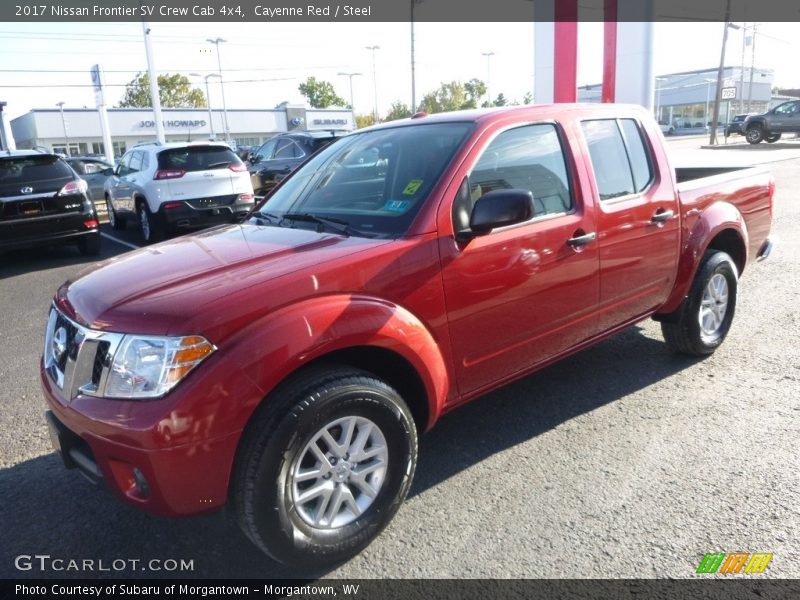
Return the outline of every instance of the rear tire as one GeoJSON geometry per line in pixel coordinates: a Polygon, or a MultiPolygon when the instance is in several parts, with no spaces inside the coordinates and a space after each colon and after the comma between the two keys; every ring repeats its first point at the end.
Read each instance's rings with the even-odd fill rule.
{"type": "Polygon", "coordinates": [[[768,143],[774,143],[781,139],[782,134],[780,133],[775,133],[765,136],[764,140],[768,143]]]}
{"type": "Polygon", "coordinates": [[[149,209],[147,202],[142,200],[138,204],[138,211],[142,238],[145,243],[153,243],[159,241],[163,236],[162,229],[153,214],[149,209]]]}
{"type": "Polygon", "coordinates": [[[727,253],[719,251],[708,251],[704,256],[688,294],[678,309],[660,323],[667,346],[674,352],[694,356],[706,356],[712,354],[723,342],[731,326],[735,311],[738,280],[738,274],[736,265],[727,253]]]}
{"type": "Polygon", "coordinates": [[[281,385],[251,421],[241,443],[231,483],[231,505],[241,528],[254,544],[276,560],[288,565],[319,568],[342,562],[360,552],[386,527],[405,499],[413,478],[417,456],[417,433],[409,409],[396,390],[370,373],[346,367],[329,366],[308,371],[281,385]]]}

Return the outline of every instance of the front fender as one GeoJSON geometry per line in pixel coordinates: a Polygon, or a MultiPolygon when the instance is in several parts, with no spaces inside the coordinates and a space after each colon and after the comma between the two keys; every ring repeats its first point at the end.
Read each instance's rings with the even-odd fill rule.
{"type": "MultiPolygon", "coordinates": [[[[449,374],[439,346],[431,333],[417,317],[404,308],[386,300],[362,295],[341,294],[318,297],[284,307],[254,322],[227,342],[226,356],[245,371],[266,396],[283,380],[298,369],[334,351],[363,346],[375,346],[395,352],[408,361],[420,376],[425,388],[428,404],[428,429],[435,422],[441,413],[449,387],[449,374]]],[[[256,409],[254,405],[249,407],[248,414],[256,409]]]]}
{"type": "Polygon", "coordinates": [[[718,201],[708,207],[693,219],[691,213],[700,209],[692,208],[686,211],[682,236],[683,242],[679,262],[676,282],[668,301],[659,309],[658,314],[667,314],[676,310],[688,293],[703,256],[714,238],[720,233],[726,230],[734,230],[741,241],[744,260],[743,265],[747,263],[748,233],[744,219],[738,209],[731,203],[724,201],[718,201]]]}

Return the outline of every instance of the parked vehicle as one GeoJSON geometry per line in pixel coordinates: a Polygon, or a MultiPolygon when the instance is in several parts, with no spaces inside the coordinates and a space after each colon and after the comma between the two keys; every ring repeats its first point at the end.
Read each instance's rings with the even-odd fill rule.
{"type": "Polygon", "coordinates": [[[95,203],[99,212],[105,211],[104,190],[105,181],[112,175],[115,167],[109,163],[104,158],[93,156],[77,156],[64,159],[81,178],[87,182],[90,196],[95,203]]]}
{"type": "Polygon", "coordinates": [[[65,161],[54,154],[30,150],[17,151],[3,151],[0,155],[0,251],[18,248],[69,242],[75,242],[83,255],[97,255],[100,251],[100,238],[97,214],[88,193],[87,183],[79,177],[65,161]]]}
{"type": "Polygon", "coordinates": [[[106,181],[104,191],[109,221],[113,229],[123,229],[128,219],[138,219],[143,240],[149,243],[176,231],[196,229],[222,223],[231,223],[242,219],[253,208],[254,196],[246,166],[227,144],[203,142],[162,144],[155,142],[136,146],[123,156],[110,178],[106,181]]]}
{"type": "Polygon", "coordinates": [[[730,123],[725,126],[724,134],[726,138],[734,134],[741,135],[745,134],[743,127],[745,121],[750,114],[740,114],[734,116],[730,123]]]}
{"type": "Polygon", "coordinates": [[[800,133],[800,100],[796,100],[782,103],[763,114],[748,116],[743,126],[747,141],[751,144],[759,144],[762,140],[772,144],[779,140],[783,133],[800,133]]]}
{"type": "Polygon", "coordinates": [[[671,135],[675,133],[675,127],[666,120],[659,120],[658,123],[661,130],[664,135],[671,135]]]}
{"type": "Polygon", "coordinates": [[[256,196],[262,197],[268,194],[287,175],[311,155],[342,135],[338,131],[321,131],[319,132],[300,132],[280,134],[268,140],[250,155],[248,159],[251,180],[256,196]]]}
{"type": "Polygon", "coordinates": [[[344,560],[364,548],[390,521],[410,489],[417,461],[417,432],[429,430],[445,412],[651,317],[659,320],[669,349],[693,356],[710,355],[723,343],[733,320],[739,276],[754,259],[768,256],[774,182],[765,168],[672,168],[656,121],[640,106],[594,104],[517,107],[417,116],[356,132],[328,145],[281,182],[246,222],[184,237],[114,259],[60,287],[49,315],[41,374],[52,436],[65,461],[133,506],[159,515],[190,515],[227,507],[255,545],[284,563],[317,567],[344,560]]]}

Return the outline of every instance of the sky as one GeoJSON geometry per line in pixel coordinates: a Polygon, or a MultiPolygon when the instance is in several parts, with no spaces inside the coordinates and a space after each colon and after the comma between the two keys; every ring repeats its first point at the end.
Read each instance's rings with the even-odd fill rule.
{"type": "MultiPolygon", "coordinates": [[[[395,101],[411,104],[410,23],[248,23],[239,24],[219,23],[151,23],[155,66],[158,72],[188,74],[194,72],[205,74],[217,71],[216,50],[205,39],[221,37],[228,41],[220,45],[227,108],[272,108],[283,101],[304,104],[297,86],[309,76],[333,83],[339,96],[350,102],[349,78],[338,73],[363,73],[353,77],[353,103],[357,114],[368,114],[374,110],[373,53],[365,47],[379,45],[375,58],[378,109],[383,115],[395,101]]],[[[89,69],[99,62],[106,73],[108,105],[115,106],[123,95],[125,84],[147,68],[141,23],[0,23],[0,100],[6,100],[8,116],[13,119],[33,108],[52,108],[61,100],[66,108],[95,107],[89,69]]],[[[521,101],[526,92],[533,91],[533,23],[420,23],[415,24],[417,101],[444,82],[477,78],[488,82],[492,98],[502,92],[509,101],[521,101]],[[488,60],[483,53],[494,52],[488,60]]],[[[723,27],[721,23],[656,23],[654,53],[655,75],[718,67],[723,27]]],[[[795,64],[800,52],[800,23],[760,23],[757,29],[755,67],[775,69],[775,86],[800,88],[800,73],[795,64]]],[[[578,85],[600,82],[602,78],[602,23],[580,23],[578,85]]],[[[726,63],[732,65],[741,63],[742,33],[730,30],[726,63]]],[[[220,85],[212,77],[210,94],[212,108],[221,108],[220,85]]],[[[205,85],[198,77],[190,77],[204,91],[205,85]]]]}

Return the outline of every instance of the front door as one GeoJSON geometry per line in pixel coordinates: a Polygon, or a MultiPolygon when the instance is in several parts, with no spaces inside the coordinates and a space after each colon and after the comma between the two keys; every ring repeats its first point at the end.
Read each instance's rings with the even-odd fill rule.
{"type": "Polygon", "coordinates": [[[574,191],[574,169],[568,168],[560,128],[550,122],[512,128],[499,133],[485,148],[462,185],[452,210],[455,231],[464,230],[469,212],[458,205],[460,196],[470,205],[488,191],[512,188],[530,190],[534,199],[535,213],[532,220],[460,242],[448,235],[440,237],[443,278],[457,381],[461,395],[475,392],[545,360],[577,344],[589,335],[592,312],[596,310],[599,292],[599,268],[594,211],[579,201],[574,191]]]}

